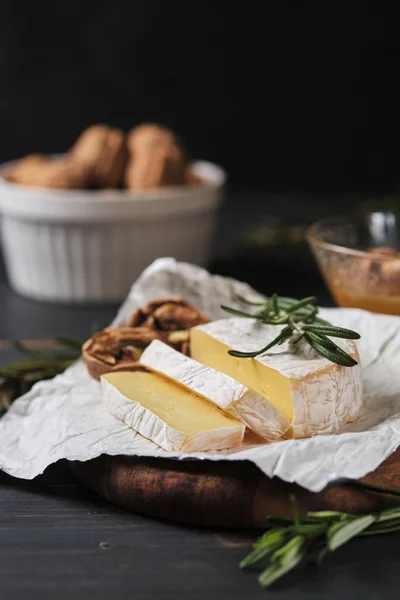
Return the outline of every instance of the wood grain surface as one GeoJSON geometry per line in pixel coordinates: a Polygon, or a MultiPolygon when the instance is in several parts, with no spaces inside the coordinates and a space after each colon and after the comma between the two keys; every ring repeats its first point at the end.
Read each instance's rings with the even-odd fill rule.
{"type": "MultiPolygon", "coordinates": [[[[390,500],[361,489],[348,486],[329,487],[320,493],[314,494],[294,484],[288,484],[276,478],[267,478],[253,463],[224,461],[182,461],[153,458],[119,456],[113,457],[104,455],[91,461],[71,463],[71,468],[82,484],[113,503],[144,515],[202,527],[225,527],[241,529],[252,529],[265,528],[266,516],[271,514],[286,516],[291,514],[290,495],[295,493],[305,510],[337,510],[354,513],[377,510],[390,500]]],[[[374,484],[400,488],[400,449],[393,454],[374,472],[363,480],[374,484]]]]}

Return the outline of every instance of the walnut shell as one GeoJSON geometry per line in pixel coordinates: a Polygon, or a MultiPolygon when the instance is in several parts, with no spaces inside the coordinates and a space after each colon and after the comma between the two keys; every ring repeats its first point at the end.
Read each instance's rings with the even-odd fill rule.
{"type": "Polygon", "coordinates": [[[179,297],[169,297],[156,299],[150,302],[143,308],[137,309],[132,315],[127,326],[114,328],[110,327],[94,334],[82,347],[82,354],[83,360],[91,376],[98,380],[102,374],[112,371],[131,370],[136,367],[143,351],[154,339],[158,339],[184,354],[189,355],[189,329],[200,324],[208,323],[209,319],[190,303],[179,297]]]}
{"type": "Polygon", "coordinates": [[[128,136],[127,142],[130,155],[123,179],[128,189],[136,190],[185,184],[185,175],[187,164],[187,159],[179,141],[171,130],[154,124],[145,124],[133,129],[128,136]]]}
{"type": "Polygon", "coordinates": [[[6,174],[6,178],[11,181],[24,185],[35,187],[55,188],[64,189],[81,189],[86,187],[88,182],[88,174],[84,167],[74,163],[67,158],[57,159],[53,159],[39,155],[30,155],[21,160],[6,174]]]}
{"type": "Polygon", "coordinates": [[[210,319],[189,302],[179,297],[168,297],[154,300],[148,303],[146,307],[138,309],[132,314],[128,324],[131,327],[145,327],[157,330],[172,331],[176,331],[187,330],[198,325],[208,323],[210,319]]]}
{"type": "Polygon", "coordinates": [[[171,130],[164,126],[153,123],[144,123],[138,126],[137,126],[130,131],[127,137],[127,145],[130,153],[133,154],[138,151],[142,151],[152,147],[167,147],[176,142],[175,134],[171,130]]]}
{"type": "Polygon", "coordinates": [[[128,189],[135,190],[139,190],[178,185],[183,185],[185,182],[185,163],[182,155],[177,147],[171,146],[170,148],[156,147],[151,147],[144,152],[138,153],[129,162],[125,171],[124,180],[128,189]]]}
{"type": "Polygon", "coordinates": [[[95,125],[86,129],[78,139],[70,151],[70,155],[74,163],[78,164],[85,168],[88,172],[91,186],[99,188],[110,187],[112,188],[119,187],[122,182],[123,175],[128,158],[125,134],[120,130],[109,127],[105,125],[95,125]]]}
{"type": "Polygon", "coordinates": [[[91,376],[98,380],[102,374],[113,371],[133,370],[137,368],[139,359],[143,351],[154,339],[158,339],[170,345],[177,350],[187,354],[189,332],[179,332],[187,335],[173,338],[175,332],[153,330],[146,327],[126,327],[114,328],[110,327],[94,334],[82,347],[82,358],[91,376]]]}
{"type": "Polygon", "coordinates": [[[48,159],[46,156],[38,154],[32,154],[24,157],[18,161],[12,166],[7,169],[4,173],[4,177],[6,180],[18,183],[23,183],[22,178],[31,172],[35,172],[36,168],[48,163],[48,159]]]}

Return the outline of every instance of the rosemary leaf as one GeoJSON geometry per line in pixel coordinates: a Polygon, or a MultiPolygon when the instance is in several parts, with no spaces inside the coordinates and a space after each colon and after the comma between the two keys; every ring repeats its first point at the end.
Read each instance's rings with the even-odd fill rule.
{"type": "Polygon", "coordinates": [[[69,366],[73,362],[76,360],[76,356],[72,359],[67,359],[63,361],[59,360],[50,361],[46,359],[27,360],[23,360],[11,362],[0,368],[0,374],[6,376],[11,376],[18,377],[23,374],[32,371],[36,371],[40,369],[63,367],[69,366]]]}
{"type": "Polygon", "coordinates": [[[69,359],[76,359],[80,356],[82,344],[79,341],[72,338],[54,338],[54,342],[71,350],[71,349],[75,350],[74,355],[63,351],[53,350],[42,350],[28,347],[23,343],[19,341],[14,342],[14,348],[19,352],[30,357],[34,360],[54,362],[55,361],[69,359]]]}
{"type": "Polygon", "coordinates": [[[222,305],[221,304],[221,308],[225,311],[236,316],[238,316],[246,318],[257,319],[261,319],[261,317],[256,314],[252,314],[241,311],[240,310],[229,307],[222,305]]]}
{"type": "Polygon", "coordinates": [[[267,303],[267,301],[254,301],[237,294],[236,293],[236,298],[238,301],[251,306],[265,306],[267,303]]]}
{"type": "Polygon", "coordinates": [[[293,508],[294,518],[294,524],[295,526],[299,526],[302,522],[301,510],[298,502],[295,496],[291,495],[289,498],[291,504],[293,508]]]}
{"type": "Polygon", "coordinates": [[[241,561],[239,567],[243,569],[255,564],[270,554],[276,551],[286,540],[290,532],[286,530],[271,530],[262,536],[254,546],[253,551],[241,561]]]}
{"type": "Polygon", "coordinates": [[[320,535],[324,533],[326,529],[326,523],[301,523],[293,526],[293,532],[297,534],[306,535],[312,534],[315,535],[320,535]]]}
{"type": "Polygon", "coordinates": [[[349,520],[333,524],[329,529],[327,533],[328,546],[330,551],[334,551],[342,545],[358,535],[375,522],[376,516],[372,514],[362,516],[349,520]]]}
{"type": "Polygon", "coordinates": [[[331,340],[325,336],[318,334],[312,333],[311,335],[318,338],[327,348],[334,352],[341,357],[343,361],[348,361],[352,367],[358,364],[356,360],[331,340]]]}
{"type": "Polygon", "coordinates": [[[68,348],[74,349],[80,353],[82,348],[83,342],[74,338],[63,336],[55,336],[57,337],[53,338],[55,342],[61,346],[68,348]]]}
{"type": "MultiPolygon", "coordinates": [[[[309,551],[318,551],[316,563],[320,565],[323,559],[332,551],[336,550],[346,543],[357,537],[389,534],[400,531],[400,506],[391,507],[377,513],[357,516],[337,511],[321,511],[309,512],[300,517],[300,510],[296,503],[296,515],[294,519],[271,516],[267,518],[268,522],[276,524],[275,528],[270,530],[272,536],[268,540],[268,533],[261,537],[254,546],[253,552],[240,563],[242,568],[258,562],[257,557],[264,558],[270,557],[270,564],[260,575],[259,582],[263,587],[267,587],[297,566],[309,551]],[[271,556],[271,550],[274,546],[273,541],[278,545],[271,556]]],[[[390,493],[395,496],[400,495],[400,491],[352,480],[344,480],[338,485],[345,485],[352,482],[356,485],[385,496],[390,493]]]]}
{"type": "Polygon", "coordinates": [[[398,523],[390,527],[378,528],[371,528],[364,531],[359,534],[361,536],[369,536],[376,535],[387,534],[395,532],[400,531],[400,524],[398,523]]]}
{"type": "Polygon", "coordinates": [[[279,297],[279,304],[281,308],[282,309],[286,310],[289,307],[298,302],[298,300],[292,298],[286,297],[279,297]]]}
{"type": "Polygon", "coordinates": [[[288,542],[275,551],[271,558],[271,562],[276,562],[282,559],[286,560],[290,560],[290,557],[294,555],[301,546],[303,542],[303,537],[299,535],[295,535],[297,536],[292,537],[288,542]]]}
{"type": "Polygon", "coordinates": [[[326,358],[330,361],[339,365],[348,367],[353,365],[347,361],[343,361],[340,356],[333,352],[329,349],[322,345],[312,338],[309,335],[305,334],[304,338],[314,349],[317,353],[326,358]]]}
{"type": "Polygon", "coordinates": [[[384,519],[381,521],[379,516],[376,521],[369,529],[370,532],[388,530],[394,527],[396,527],[400,526],[400,519],[397,517],[393,517],[389,516],[386,520],[384,519]]]}
{"type": "Polygon", "coordinates": [[[36,351],[32,349],[30,349],[24,344],[20,341],[15,341],[14,344],[15,351],[16,350],[22,354],[33,355],[39,352],[40,354],[40,351],[36,351]]]}
{"type": "Polygon", "coordinates": [[[314,307],[314,308],[308,311],[303,313],[292,313],[292,317],[295,322],[298,323],[305,322],[303,323],[313,322],[318,311],[317,307],[314,307]]]}
{"type": "Polygon", "coordinates": [[[15,399],[29,391],[34,384],[40,381],[52,378],[61,373],[75,362],[80,357],[81,349],[81,342],[68,338],[56,338],[54,341],[70,351],[58,350],[43,350],[31,348],[22,342],[15,342],[14,346],[25,358],[8,363],[0,368],[0,415],[7,410],[15,399]]]}
{"type": "Polygon", "coordinates": [[[281,316],[273,316],[271,317],[267,316],[262,318],[262,322],[265,324],[277,325],[281,325],[287,323],[288,321],[288,317],[287,315],[283,315],[281,316]]]}
{"type": "Polygon", "coordinates": [[[376,522],[380,525],[380,524],[389,520],[399,519],[400,521],[400,508],[397,507],[392,509],[387,509],[380,514],[376,522]]]}
{"type": "Polygon", "coordinates": [[[358,364],[353,358],[325,337],[325,339],[310,332],[305,334],[305,338],[308,342],[316,351],[318,353],[334,363],[348,367],[354,366],[358,364]]]}
{"type": "Polygon", "coordinates": [[[252,358],[265,353],[274,346],[288,339],[292,334],[292,328],[284,328],[278,336],[267,345],[263,348],[257,351],[251,352],[244,352],[233,350],[229,350],[228,353],[232,356],[240,358],[252,358]]]}
{"type": "Polygon", "coordinates": [[[321,325],[309,324],[304,327],[307,331],[332,337],[357,340],[361,337],[358,333],[348,329],[331,326],[321,325]]]}
{"type": "Polygon", "coordinates": [[[302,536],[296,536],[284,546],[274,553],[271,559],[271,564],[259,577],[259,582],[261,586],[266,587],[270,585],[275,581],[287,573],[299,564],[306,552],[305,543],[305,538],[302,536]]]}
{"type": "Polygon", "coordinates": [[[264,307],[254,315],[249,313],[225,306],[220,307],[225,311],[236,316],[255,319],[266,325],[286,325],[285,334],[281,338],[281,334],[260,350],[252,352],[244,352],[233,350],[228,351],[230,355],[240,358],[252,358],[264,353],[275,345],[281,344],[295,334],[297,338],[292,341],[297,344],[302,338],[318,353],[332,362],[345,367],[354,367],[358,362],[326,336],[355,340],[361,338],[358,333],[348,329],[334,326],[325,320],[318,317],[318,308],[315,304],[317,298],[309,297],[299,300],[283,297],[273,294],[266,303],[258,303],[247,302],[251,304],[264,307]]]}
{"type": "Polygon", "coordinates": [[[314,297],[307,297],[302,300],[297,302],[286,309],[286,313],[290,314],[297,311],[299,309],[316,302],[316,298],[314,297]]]}
{"type": "Polygon", "coordinates": [[[383,494],[394,495],[392,496],[400,497],[400,490],[383,486],[376,485],[367,483],[359,480],[348,479],[343,482],[347,485],[363,488],[367,490],[383,494]]]}
{"type": "Polygon", "coordinates": [[[350,516],[350,514],[336,511],[318,511],[316,512],[309,512],[308,511],[307,516],[313,519],[321,520],[328,520],[330,521],[334,519],[339,519],[341,520],[350,516]]]}
{"type": "Polygon", "coordinates": [[[30,348],[21,342],[17,340],[14,344],[14,348],[20,353],[31,358],[33,360],[46,360],[53,359],[56,353],[46,350],[42,350],[38,349],[30,348]]]}

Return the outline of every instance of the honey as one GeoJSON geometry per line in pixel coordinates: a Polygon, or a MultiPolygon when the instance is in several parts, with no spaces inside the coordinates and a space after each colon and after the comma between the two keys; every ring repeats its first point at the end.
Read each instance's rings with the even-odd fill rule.
{"type": "Polygon", "coordinates": [[[400,258],[398,252],[390,248],[375,248],[368,250],[371,258],[364,257],[350,263],[346,262],[333,268],[330,283],[332,293],[338,305],[342,307],[360,308],[373,312],[400,316],[400,258]]]}
{"type": "Polygon", "coordinates": [[[391,296],[368,294],[358,294],[348,289],[332,286],[331,290],[337,304],[342,307],[360,308],[372,312],[400,316],[400,295],[391,296]]]}

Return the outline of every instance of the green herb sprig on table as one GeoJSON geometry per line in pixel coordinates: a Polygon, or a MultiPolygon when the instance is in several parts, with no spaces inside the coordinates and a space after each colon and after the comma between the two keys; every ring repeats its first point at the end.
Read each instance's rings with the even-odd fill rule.
{"type": "Polygon", "coordinates": [[[15,342],[13,345],[15,349],[27,357],[22,359],[11,362],[0,368],[0,415],[6,411],[15,399],[28,391],[36,383],[40,381],[52,378],[61,373],[80,358],[82,342],[73,338],[65,337],[57,337],[50,341],[54,346],[54,350],[34,349],[21,342],[15,342]]]}
{"type": "Polygon", "coordinates": [[[237,297],[241,302],[254,306],[258,306],[259,310],[253,314],[225,306],[220,308],[233,315],[257,320],[266,325],[285,325],[277,337],[261,349],[253,352],[243,352],[236,350],[228,350],[230,355],[240,358],[253,358],[266,352],[276,345],[280,345],[291,338],[296,345],[302,338],[319,354],[336,364],[347,367],[352,367],[358,364],[356,360],[331,340],[330,337],[355,340],[361,338],[358,333],[348,329],[337,327],[318,317],[318,308],[315,304],[317,298],[309,297],[299,300],[279,296],[275,294],[265,302],[254,302],[242,297],[237,297]]]}
{"type": "MultiPolygon", "coordinates": [[[[258,578],[259,584],[263,587],[267,587],[299,565],[308,555],[315,556],[317,565],[329,554],[355,537],[385,534],[400,531],[400,501],[396,505],[376,513],[357,515],[332,511],[308,512],[304,517],[296,500],[293,496],[292,499],[294,518],[286,518],[273,516],[267,517],[271,527],[254,545],[252,552],[242,560],[239,566],[244,569],[256,565],[262,561],[268,560],[269,564],[261,573],[258,578]]],[[[400,490],[396,490],[368,484],[357,480],[352,480],[347,484],[383,494],[388,494],[400,498],[400,490]]]]}

